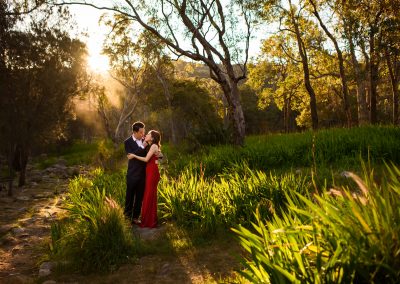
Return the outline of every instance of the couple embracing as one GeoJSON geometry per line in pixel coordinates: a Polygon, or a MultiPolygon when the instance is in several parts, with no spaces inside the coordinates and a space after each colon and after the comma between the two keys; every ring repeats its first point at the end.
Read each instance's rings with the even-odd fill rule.
{"type": "Polygon", "coordinates": [[[153,228],[157,227],[157,187],[160,177],[157,159],[161,157],[160,146],[160,141],[161,137],[159,131],[151,130],[144,138],[145,128],[145,124],[139,121],[132,124],[132,135],[125,140],[124,144],[126,153],[129,160],[126,180],[127,184],[124,214],[131,222],[142,227],[153,228]]]}

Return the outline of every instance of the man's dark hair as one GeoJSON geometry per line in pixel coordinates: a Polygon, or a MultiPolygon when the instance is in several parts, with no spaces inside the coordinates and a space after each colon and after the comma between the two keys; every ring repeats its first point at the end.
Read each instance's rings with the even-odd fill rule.
{"type": "Polygon", "coordinates": [[[132,131],[134,132],[138,132],[140,128],[144,128],[145,126],[145,124],[143,122],[139,121],[135,122],[132,125],[132,131]]]}

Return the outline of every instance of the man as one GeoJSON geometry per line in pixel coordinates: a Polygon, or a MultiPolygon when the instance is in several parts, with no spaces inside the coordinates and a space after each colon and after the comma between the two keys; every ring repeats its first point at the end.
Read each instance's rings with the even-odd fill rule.
{"type": "MultiPolygon", "coordinates": [[[[140,216],[145,184],[145,173],[146,163],[138,160],[139,159],[129,159],[126,181],[127,181],[126,194],[125,207],[124,212],[125,216],[135,224],[140,224],[139,216],[140,216]]],[[[144,123],[138,121],[132,124],[132,135],[124,141],[125,150],[127,155],[130,153],[145,157],[146,153],[145,149],[146,143],[142,141],[145,131],[145,127],[144,123]]]]}

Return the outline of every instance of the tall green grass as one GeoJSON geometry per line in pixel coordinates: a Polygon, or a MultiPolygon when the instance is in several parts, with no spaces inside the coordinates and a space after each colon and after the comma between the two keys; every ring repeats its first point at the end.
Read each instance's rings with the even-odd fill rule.
{"type": "Polygon", "coordinates": [[[186,227],[195,229],[205,233],[214,233],[218,228],[227,229],[237,223],[241,223],[247,226],[254,220],[253,212],[258,208],[265,218],[270,218],[273,214],[282,212],[286,208],[285,201],[285,195],[287,191],[293,191],[304,193],[310,190],[311,184],[310,178],[301,174],[289,173],[278,176],[259,171],[253,171],[245,164],[237,165],[238,171],[224,173],[217,178],[207,178],[188,169],[176,179],[170,179],[164,176],[159,184],[159,208],[163,218],[169,218],[186,227]]]}
{"type": "Polygon", "coordinates": [[[50,247],[53,258],[60,260],[67,261],[72,268],[82,272],[103,271],[111,271],[116,269],[120,264],[128,261],[135,257],[137,249],[137,245],[121,208],[124,200],[125,187],[122,173],[111,174],[105,174],[100,170],[95,170],[90,178],[79,176],[70,182],[68,195],[64,203],[65,208],[68,213],[66,218],[57,222],[52,225],[52,241],[50,247]]]}
{"type": "Polygon", "coordinates": [[[252,230],[241,226],[234,230],[238,236],[243,247],[248,253],[245,263],[247,269],[241,273],[249,280],[258,283],[398,283],[400,276],[400,169],[393,166],[387,168],[386,175],[379,184],[374,181],[371,172],[366,172],[363,180],[351,173],[346,173],[357,182],[358,188],[341,188],[341,194],[333,196],[327,194],[315,195],[311,198],[302,194],[291,191],[287,192],[288,211],[281,216],[276,215],[271,221],[265,221],[258,212],[257,219],[252,230]]]}
{"type": "Polygon", "coordinates": [[[178,159],[170,164],[169,172],[173,175],[178,175],[190,164],[192,168],[198,172],[203,171],[206,176],[216,176],[223,171],[243,162],[247,163],[251,169],[267,171],[280,169],[285,170],[292,168],[323,167],[347,168],[355,166],[359,167],[360,158],[364,160],[368,159],[373,163],[382,163],[383,160],[400,161],[400,128],[393,126],[365,126],[348,129],[340,128],[289,134],[275,134],[259,136],[251,136],[246,138],[244,147],[236,147],[228,145],[204,148],[200,154],[193,154],[183,155],[178,159]]]}

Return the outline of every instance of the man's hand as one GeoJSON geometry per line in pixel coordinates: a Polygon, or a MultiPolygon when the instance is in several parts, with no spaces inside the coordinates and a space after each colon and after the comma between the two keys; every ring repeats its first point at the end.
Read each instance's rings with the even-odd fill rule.
{"type": "Polygon", "coordinates": [[[130,153],[128,153],[127,156],[128,159],[133,159],[134,158],[134,154],[130,153]]]}
{"type": "Polygon", "coordinates": [[[163,155],[161,151],[159,149],[156,153],[156,157],[157,155],[158,159],[162,159],[163,157],[163,155]]]}

